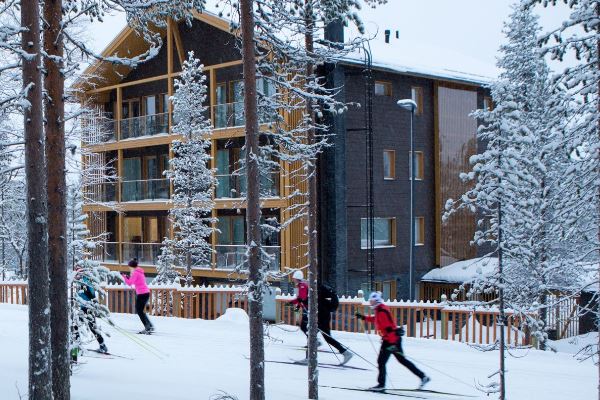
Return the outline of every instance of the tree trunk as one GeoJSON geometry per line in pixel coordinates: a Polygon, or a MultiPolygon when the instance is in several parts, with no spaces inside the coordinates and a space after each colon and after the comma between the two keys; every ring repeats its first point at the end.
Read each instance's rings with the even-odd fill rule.
{"type": "Polygon", "coordinates": [[[256,65],[254,43],[254,25],[253,0],[240,0],[240,9],[244,87],[245,137],[246,154],[245,158],[246,166],[247,192],[246,197],[247,207],[246,211],[249,279],[248,277],[248,295],[250,328],[250,400],[265,400],[264,373],[264,352],[262,311],[264,278],[261,262],[261,239],[260,222],[261,212],[259,198],[259,130],[257,110],[256,65]]]}
{"type": "Polygon", "coordinates": [[[21,24],[25,29],[22,34],[22,49],[32,57],[23,57],[22,77],[28,104],[24,110],[25,164],[27,200],[28,267],[29,305],[29,399],[48,400],[52,399],[51,347],[50,342],[51,338],[49,304],[49,280],[47,258],[47,224],[48,220],[45,189],[46,183],[43,126],[41,61],[40,54],[40,14],[37,0],[21,0],[21,24]]]}
{"type": "Polygon", "coordinates": [[[62,72],[63,66],[63,40],[61,32],[62,12],[62,0],[46,0],[43,6],[44,28],[44,50],[47,55],[44,59],[44,65],[46,72],[44,83],[46,94],[45,100],[46,134],[47,184],[48,220],[53,222],[48,227],[48,259],[50,282],[52,369],[52,388],[54,400],[70,400],[69,323],[68,282],[67,276],[66,211],[65,151],[64,110],[64,76],[62,72]]]}
{"type": "MultiPolygon", "coordinates": [[[[318,269],[318,251],[317,246],[318,242],[317,223],[317,173],[316,169],[317,157],[307,160],[308,186],[308,245],[309,262],[308,279],[309,283],[308,316],[308,399],[318,400],[318,338],[318,289],[317,285],[318,269]]],[[[310,57],[314,47],[314,41],[312,33],[314,24],[311,0],[305,0],[305,48],[308,55],[306,67],[306,78],[311,82],[314,71],[314,66],[310,57]]],[[[309,146],[314,144],[315,140],[314,122],[314,114],[311,99],[307,98],[306,112],[310,126],[306,136],[309,146]]],[[[312,92],[309,86],[308,93],[312,92]]]]}

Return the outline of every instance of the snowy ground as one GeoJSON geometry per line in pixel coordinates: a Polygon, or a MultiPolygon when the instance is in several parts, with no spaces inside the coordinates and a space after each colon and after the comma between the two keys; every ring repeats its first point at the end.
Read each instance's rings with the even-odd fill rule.
{"type": "MultiPolygon", "coordinates": [[[[248,397],[248,343],[247,322],[237,313],[228,318],[229,314],[217,321],[190,320],[153,317],[158,333],[154,336],[134,336],[161,350],[155,355],[138,345],[127,336],[107,326],[106,330],[111,336],[107,341],[110,351],[133,359],[80,358],[86,363],[78,367],[72,378],[73,400],[103,400],[107,399],[150,400],[206,399],[222,390],[243,399],[248,397]]],[[[508,357],[508,399],[592,399],[596,396],[597,370],[591,362],[579,363],[570,354],[533,351],[517,351],[522,358],[508,357]]],[[[497,352],[482,353],[463,344],[438,340],[406,339],[404,344],[407,355],[415,358],[432,378],[430,389],[475,396],[482,399],[487,397],[471,387],[476,381],[484,383],[496,368],[498,356],[497,352]]],[[[27,307],[0,304],[0,387],[2,399],[17,399],[27,390],[27,307]]],[[[287,400],[306,399],[306,366],[266,363],[267,400],[287,400]]],[[[320,385],[348,387],[365,387],[375,384],[376,370],[356,356],[349,365],[372,369],[367,371],[351,369],[320,369],[320,385]]],[[[270,335],[284,342],[266,341],[266,359],[284,361],[303,358],[303,352],[291,347],[305,344],[304,336],[293,327],[286,326],[288,332],[276,327],[270,327],[270,335]]],[[[375,346],[379,343],[376,337],[363,334],[334,333],[342,342],[372,362],[376,360],[375,346]]],[[[320,398],[326,400],[398,399],[398,396],[325,388],[320,388],[320,398]]],[[[418,383],[416,378],[394,361],[390,359],[388,371],[390,378],[388,386],[398,388],[414,388],[418,383]]],[[[142,327],[136,315],[113,315],[116,324],[127,330],[135,331],[142,327]]],[[[427,399],[456,399],[465,398],[424,393],[409,393],[427,399]]],[[[336,362],[333,354],[319,353],[320,362],[336,362]]],[[[97,347],[95,341],[88,346],[97,347]]]]}

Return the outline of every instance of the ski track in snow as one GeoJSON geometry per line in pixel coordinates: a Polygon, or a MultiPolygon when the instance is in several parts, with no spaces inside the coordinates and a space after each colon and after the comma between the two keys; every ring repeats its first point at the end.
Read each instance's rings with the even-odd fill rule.
{"type": "MultiPolygon", "coordinates": [[[[237,310],[220,321],[212,321],[151,317],[157,329],[157,336],[134,335],[134,339],[139,339],[169,355],[161,358],[137,344],[128,336],[103,323],[102,329],[111,336],[105,338],[110,352],[135,359],[84,358],[85,364],[77,367],[71,380],[73,400],[125,399],[130,400],[170,400],[207,399],[221,390],[236,396],[240,400],[248,398],[249,367],[246,357],[249,353],[247,318],[237,310]]],[[[597,370],[590,361],[583,363],[576,361],[571,354],[531,351],[523,358],[507,357],[507,373],[508,396],[511,400],[519,399],[570,400],[596,398],[597,370]]],[[[497,370],[498,352],[480,352],[463,344],[436,340],[404,338],[404,350],[433,379],[427,389],[475,396],[486,400],[485,395],[445,375],[449,375],[469,384],[488,382],[487,376],[497,370]],[[444,373],[430,369],[427,364],[444,373]],[[419,364],[420,359],[427,365],[419,364]]],[[[3,400],[18,399],[17,386],[23,395],[27,390],[27,307],[0,304],[0,386],[3,400]]],[[[307,371],[305,366],[266,363],[266,398],[270,400],[298,400],[307,398],[307,371]]],[[[373,369],[369,371],[328,369],[319,369],[319,382],[323,385],[353,388],[369,387],[376,383],[377,371],[355,355],[348,365],[373,369]]],[[[371,343],[378,349],[379,339],[373,335],[333,332],[335,337],[371,362],[376,363],[377,355],[371,343]]],[[[415,388],[419,380],[391,358],[388,364],[388,388],[415,388]]],[[[356,400],[398,398],[382,394],[326,388],[320,390],[321,400],[356,400]]],[[[286,361],[300,356],[298,350],[279,345],[265,338],[265,359],[286,361]]],[[[270,336],[283,340],[284,345],[301,346],[307,342],[302,332],[288,332],[271,325],[270,336]]],[[[118,326],[128,331],[142,329],[137,315],[113,314],[113,319],[118,326]]],[[[421,392],[411,393],[430,399],[461,398],[421,392]]],[[[335,354],[319,353],[319,361],[326,363],[336,363],[335,354]]],[[[85,347],[95,348],[96,343],[92,342],[85,347]]]]}

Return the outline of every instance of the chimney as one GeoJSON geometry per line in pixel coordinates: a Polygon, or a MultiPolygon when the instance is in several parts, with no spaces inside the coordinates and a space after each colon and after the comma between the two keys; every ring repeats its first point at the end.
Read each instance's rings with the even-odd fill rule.
{"type": "Polygon", "coordinates": [[[390,41],[390,37],[391,31],[388,29],[384,31],[385,37],[385,43],[389,43],[390,41]]]}

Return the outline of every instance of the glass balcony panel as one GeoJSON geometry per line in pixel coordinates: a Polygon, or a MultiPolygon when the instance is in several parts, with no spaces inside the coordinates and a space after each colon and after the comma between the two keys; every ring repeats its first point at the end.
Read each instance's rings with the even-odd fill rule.
{"type": "Polygon", "coordinates": [[[161,243],[122,243],[123,258],[123,262],[127,262],[133,258],[137,258],[140,265],[157,265],[158,261],[158,256],[160,255],[161,243]]]}
{"type": "MultiPolygon", "coordinates": [[[[238,198],[245,197],[246,191],[246,175],[243,173],[240,174],[216,175],[218,183],[216,194],[216,198],[238,198]]],[[[268,173],[261,173],[260,178],[260,197],[275,197],[279,196],[279,171],[273,171],[268,173]]]]}
{"type": "Polygon", "coordinates": [[[83,189],[84,200],[88,203],[90,202],[95,203],[101,203],[114,202],[116,201],[117,183],[115,182],[108,182],[104,183],[100,183],[86,186],[83,189]]]}
{"type": "Polygon", "coordinates": [[[111,242],[104,242],[102,248],[102,255],[103,253],[102,259],[104,262],[111,263],[116,263],[119,261],[118,258],[118,247],[119,243],[111,242]]]}
{"type": "MultiPolygon", "coordinates": [[[[232,270],[238,267],[242,267],[246,259],[246,245],[215,245],[216,255],[216,269],[228,270],[232,270]]],[[[269,266],[268,270],[273,271],[278,271],[280,264],[280,246],[262,246],[263,251],[268,255],[262,258],[269,258],[269,266]]]]}
{"type": "Polygon", "coordinates": [[[170,198],[169,187],[169,179],[164,178],[162,179],[138,180],[121,182],[121,201],[125,202],[151,200],[167,200],[170,198]]]}
{"type": "Polygon", "coordinates": [[[156,135],[169,133],[168,113],[161,113],[124,119],[120,121],[121,132],[120,133],[120,138],[125,139],[156,135]]]}

